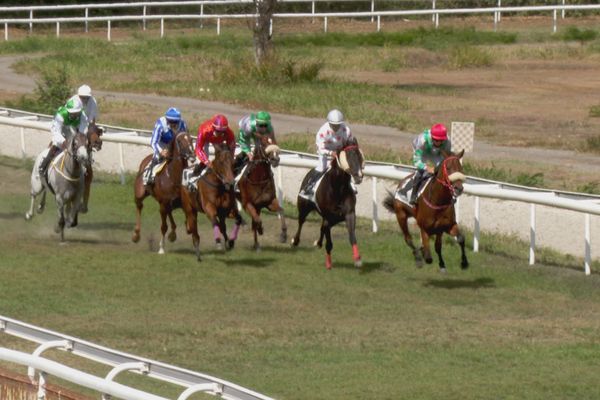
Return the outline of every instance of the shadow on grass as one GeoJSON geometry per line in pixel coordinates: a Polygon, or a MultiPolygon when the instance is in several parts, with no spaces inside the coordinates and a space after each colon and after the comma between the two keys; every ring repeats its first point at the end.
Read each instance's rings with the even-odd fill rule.
{"type": "Polygon", "coordinates": [[[466,288],[470,289],[491,288],[496,288],[495,281],[491,278],[479,278],[474,280],[458,279],[451,280],[447,279],[430,279],[425,282],[422,286],[428,287],[432,287],[446,289],[455,289],[466,288]]]}
{"type": "Polygon", "coordinates": [[[0,213],[0,219],[4,219],[9,220],[18,219],[25,220],[24,214],[25,216],[25,211],[21,212],[14,212],[0,213]]]}
{"type": "Polygon", "coordinates": [[[277,260],[276,258],[237,258],[235,259],[231,259],[227,260],[227,264],[230,265],[247,267],[260,268],[268,267],[281,260],[277,260]]]}
{"type": "Polygon", "coordinates": [[[116,230],[129,231],[133,231],[133,227],[131,223],[109,222],[83,222],[77,227],[82,230],[116,230]]]}
{"type": "Polygon", "coordinates": [[[352,263],[336,262],[334,258],[333,263],[333,270],[338,269],[347,269],[356,270],[360,274],[367,274],[376,271],[380,270],[385,271],[390,271],[394,269],[388,264],[381,262],[363,262],[362,267],[357,267],[352,263]]]}

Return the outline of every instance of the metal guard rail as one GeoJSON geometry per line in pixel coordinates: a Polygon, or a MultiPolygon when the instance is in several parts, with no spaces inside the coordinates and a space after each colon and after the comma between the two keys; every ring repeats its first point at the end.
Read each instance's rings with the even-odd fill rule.
{"type": "MultiPolygon", "coordinates": [[[[272,400],[272,398],[235,384],[218,378],[114,350],[73,337],[41,328],[6,317],[0,315],[0,331],[23,339],[42,344],[54,341],[68,341],[70,345],[69,352],[87,359],[115,367],[127,363],[144,363],[147,367],[143,374],[162,381],[167,382],[187,388],[178,399],[183,399],[183,395],[187,392],[186,397],[190,395],[193,387],[204,388],[203,393],[217,395],[225,399],[236,400],[272,400]]],[[[49,374],[116,397],[135,400],[167,400],[161,397],[142,392],[111,381],[107,378],[101,378],[86,374],[42,357],[21,353],[11,350],[0,348],[0,359],[7,361],[30,366],[49,374]]],[[[135,370],[131,372],[143,373],[135,370]]]]}

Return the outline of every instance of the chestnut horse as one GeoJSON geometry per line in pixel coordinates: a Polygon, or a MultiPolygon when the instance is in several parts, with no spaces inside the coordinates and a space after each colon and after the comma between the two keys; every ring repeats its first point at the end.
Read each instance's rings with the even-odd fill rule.
{"type": "Polygon", "coordinates": [[[93,159],[92,155],[94,150],[100,151],[102,147],[102,141],[101,137],[104,132],[104,128],[98,127],[95,123],[91,123],[88,127],[87,138],[88,136],[88,143],[89,163],[86,168],[86,172],[84,178],[84,185],[83,202],[80,211],[82,213],[88,213],[88,203],[90,194],[91,184],[93,177],[93,169],[92,167],[93,159]]]}
{"type": "MultiPolygon", "coordinates": [[[[464,174],[460,160],[465,152],[461,150],[459,154],[448,153],[443,152],[444,160],[435,168],[434,177],[426,185],[414,208],[398,200],[390,192],[383,202],[386,209],[396,214],[396,218],[403,233],[405,241],[412,251],[417,267],[422,267],[424,258],[426,263],[430,264],[433,260],[430,250],[429,242],[430,236],[435,235],[435,248],[439,261],[440,272],[446,272],[445,265],[442,255],[442,236],[444,232],[455,237],[461,247],[461,267],[464,269],[468,268],[468,261],[465,252],[465,239],[456,223],[454,203],[456,199],[463,191],[463,183],[466,178],[464,174]],[[407,222],[409,217],[414,217],[420,229],[422,246],[419,250],[414,246],[407,222]]],[[[403,183],[412,177],[409,176],[400,182],[398,188],[402,187],[403,183]]]]}
{"type": "Polygon", "coordinates": [[[254,249],[258,251],[260,248],[258,241],[258,235],[263,235],[263,227],[260,215],[262,208],[266,208],[273,212],[277,212],[281,225],[281,232],[279,238],[281,243],[287,242],[287,228],[283,209],[280,205],[276,195],[276,191],[273,174],[271,167],[277,167],[279,164],[279,148],[276,144],[272,134],[257,135],[258,140],[253,151],[253,159],[248,164],[244,171],[243,175],[239,180],[238,184],[239,192],[239,199],[243,207],[252,218],[252,228],[254,236],[254,249]]]}
{"type": "Polygon", "coordinates": [[[186,224],[187,232],[191,234],[196,255],[198,261],[201,261],[199,243],[200,239],[197,228],[197,212],[203,212],[211,222],[217,249],[222,250],[221,234],[224,240],[226,248],[233,249],[242,220],[238,212],[235,198],[234,189],[233,156],[228,146],[223,143],[214,145],[215,155],[210,167],[201,175],[196,184],[198,189],[194,192],[190,192],[186,187],[182,186],[181,191],[182,207],[186,215],[186,224]],[[235,217],[235,224],[229,238],[226,232],[226,217],[235,217]]]}
{"type": "MultiPolygon", "coordinates": [[[[325,265],[328,270],[332,268],[331,252],[333,245],[331,237],[331,228],[340,222],[345,221],[349,236],[349,240],[352,246],[354,263],[355,267],[361,267],[362,263],[357,244],[355,232],[356,220],[355,208],[356,202],[356,195],[351,185],[351,178],[357,185],[363,180],[364,157],[359,148],[356,138],[351,137],[344,148],[336,153],[329,169],[324,173],[321,183],[317,188],[315,195],[316,203],[299,196],[297,200],[298,214],[298,229],[295,236],[292,240],[292,246],[297,246],[300,241],[300,235],[302,227],[309,213],[316,210],[321,216],[322,220],[319,240],[315,243],[320,248],[324,236],[326,240],[326,258],[325,265]]],[[[308,172],[301,185],[301,189],[305,186],[312,171],[308,172]]]]}
{"type": "Polygon", "coordinates": [[[160,208],[161,222],[161,238],[158,253],[164,254],[164,249],[165,235],[167,231],[167,224],[166,220],[168,216],[171,226],[171,231],[168,238],[172,242],[176,240],[176,225],[172,215],[172,211],[181,206],[180,188],[182,179],[182,171],[195,157],[193,149],[191,137],[187,132],[179,132],[171,142],[169,150],[169,156],[163,169],[155,178],[154,184],[150,186],[145,186],[143,182],[143,176],[145,168],[152,159],[152,154],[145,157],[140,164],[138,172],[134,184],[134,199],[136,206],[136,224],[132,237],[132,241],[136,243],[140,240],[141,219],[141,215],[144,199],[151,194],[159,204],[160,208]]]}

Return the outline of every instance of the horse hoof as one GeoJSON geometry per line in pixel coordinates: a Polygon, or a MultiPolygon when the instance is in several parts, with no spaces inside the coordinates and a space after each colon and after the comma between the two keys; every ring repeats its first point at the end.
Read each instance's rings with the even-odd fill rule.
{"type": "Polygon", "coordinates": [[[363,264],[361,259],[358,259],[354,261],[354,266],[357,268],[361,268],[363,264]]]}
{"type": "Polygon", "coordinates": [[[320,248],[322,247],[322,243],[319,243],[318,239],[317,241],[316,239],[313,243],[313,247],[320,248]]]}
{"type": "Polygon", "coordinates": [[[219,251],[223,251],[224,249],[223,244],[221,242],[217,242],[215,246],[216,250],[219,251]]]}
{"type": "Polygon", "coordinates": [[[177,236],[175,232],[173,230],[170,234],[169,232],[168,239],[170,242],[174,242],[176,240],[177,236]]]}
{"type": "Polygon", "coordinates": [[[230,240],[226,243],[228,243],[227,249],[229,250],[233,249],[235,244],[235,240],[230,240]]]}
{"type": "Polygon", "coordinates": [[[86,206],[81,206],[79,212],[83,214],[89,213],[88,212],[88,207],[86,206]]]}
{"type": "Polygon", "coordinates": [[[158,254],[162,254],[161,255],[165,254],[165,250],[162,248],[161,247],[158,251],[158,254]]]}
{"type": "Polygon", "coordinates": [[[132,235],[132,242],[137,243],[139,242],[140,238],[140,234],[136,232],[135,231],[132,235]]]}
{"type": "Polygon", "coordinates": [[[468,261],[465,261],[461,263],[461,267],[464,271],[464,269],[468,269],[469,265],[468,261]]]}
{"type": "Polygon", "coordinates": [[[439,273],[446,274],[447,272],[447,271],[445,267],[440,267],[439,271],[441,272],[439,273]]]}
{"type": "Polygon", "coordinates": [[[423,260],[421,259],[417,259],[416,261],[415,259],[415,264],[416,268],[422,268],[423,266],[423,260]]]}
{"type": "Polygon", "coordinates": [[[299,243],[299,240],[297,240],[294,238],[292,238],[291,242],[291,246],[293,247],[297,247],[299,243]]]}
{"type": "Polygon", "coordinates": [[[327,270],[331,270],[332,268],[332,263],[328,262],[326,262],[325,266],[327,270]]]}
{"type": "Polygon", "coordinates": [[[25,219],[28,221],[32,219],[33,215],[28,212],[26,213],[25,214],[25,219]]]}
{"type": "Polygon", "coordinates": [[[257,253],[260,253],[262,250],[260,246],[258,245],[254,246],[252,247],[254,247],[254,251],[257,253]]]}
{"type": "Polygon", "coordinates": [[[36,211],[37,211],[38,214],[42,214],[44,210],[44,207],[38,207],[36,211]]]}
{"type": "Polygon", "coordinates": [[[433,262],[433,258],[426,258],[425,261],[427,264],[431,264],[433,262]]]}

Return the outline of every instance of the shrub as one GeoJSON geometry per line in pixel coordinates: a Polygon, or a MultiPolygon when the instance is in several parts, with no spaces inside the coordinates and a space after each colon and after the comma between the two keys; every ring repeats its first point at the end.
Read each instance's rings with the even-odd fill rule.
{"type": "Polygon", "coordinates": [[[323,66],[322,62],[306,62],[300,63],[292,59],[282,60],[274,58],[258,66],[252,60],[248,59],[237,62],[233,62],[221,65],[215,72],[215,77],[217,80],[225,83],[254,81],[258,83],[273,84],[281,84],[314,82],[318,80],[320,72],[323,66]]]}
{"type": "Polygon", "coordinates": [[[448,65],[452,68],[459,69],[473,67],[487,67],[493,65],[493,57],[491,53],[484,49],[470,46],[456,46],[451,49],[448,58],[448,65]]]}
{"type": "Polygon", "coordinates": [[[595,105],[591,107],[590,106],[589,115],[591,117],[600,117],[600,105],[595,105]]]}
{"type": "Polygon", "coordinates": [[[594,30],[588,29],[581,30],[574,26],[569,26],[561,36],[562,40],[567,41],[574,41],[585,42],[594,40],[598,36],[598,32],[594,30]]]}
{"type": "Polygon", "coordinates": [[[36,82],[36,87],[34,91],[35,96],[22,95],[20,99],[14,102],[11,101],[7,102],[8,107],[39,113],[53,115],[59,107],[63,105],[67,99],[71,96],[71,90],[69,84],[69,77],[64,67],[55,71],[44,72],[41,80],[36,82]]]}

